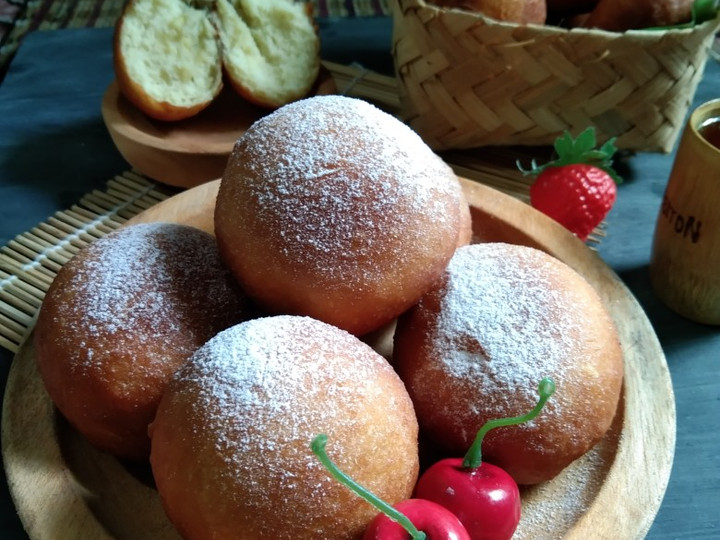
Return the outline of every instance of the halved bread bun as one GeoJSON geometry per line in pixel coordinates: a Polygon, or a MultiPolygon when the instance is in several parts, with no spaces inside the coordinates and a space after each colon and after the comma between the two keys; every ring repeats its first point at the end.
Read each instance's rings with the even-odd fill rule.
{"type": "Polygon", "coordinates": [[[223,85],[220,49],[215,30],[205,10],[195,9],[181,0],[130,0],[116,26],[114,41],[114,64],[117,81],[121,92],[137,107],[149,116],[161,120],[178,120],[195,115],[210,104],[220,91],[223,85]]]}
{"type": "Polygon", "coordinates": [[[223,66],[233,88],[246,99],[260,106],[275,108],[307,96],[316,80],[320,68],[319,37],[313,21],[311,4],[289,0],[217,0],[215,12],[215,22],[220,36],[223,66]]]}

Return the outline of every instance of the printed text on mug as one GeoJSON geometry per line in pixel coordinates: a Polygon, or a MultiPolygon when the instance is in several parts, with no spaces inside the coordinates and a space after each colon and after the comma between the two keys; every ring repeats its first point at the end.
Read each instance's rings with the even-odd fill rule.
{"type": "Polygon", "coordinates": [[[690,238],[693,243],[697,243],[700,237],[701,231],[702,221],[695,218],[695,216],[686,216],[677,212],[665,195],[662,205],[662,213],[672,227],[675,233],[680,234],[685,238],[690,238]]]}

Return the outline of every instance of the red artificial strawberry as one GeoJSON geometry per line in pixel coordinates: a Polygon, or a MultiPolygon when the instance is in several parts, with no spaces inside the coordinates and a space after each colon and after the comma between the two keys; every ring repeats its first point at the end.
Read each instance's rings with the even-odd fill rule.
{"type": "Polygon", "coordinates": [[[622,182],[611,166],[611,158],[615,151],[614,139],[610,140],[597,150],[594,128],[588,128],[575,139],[567,132],[557,139],[554,146],[558,158],[540,167],[533,160],[532,169],[522,171],[537,176],[530,189],[530,201],[532,206],[560,223],[584,241],[598,224],[604,219],[614,204],[617,195],[616,184],[622,182]]]}

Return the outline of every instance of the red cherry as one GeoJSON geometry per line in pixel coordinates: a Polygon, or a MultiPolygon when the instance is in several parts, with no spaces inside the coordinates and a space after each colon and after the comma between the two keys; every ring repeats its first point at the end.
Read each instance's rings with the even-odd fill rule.
{"type": "Polygon", "coordinates": [[[439,461],[428,468],[418,481],[415,492],[416,497],[433,501],[449,510],[461,521],[472,540],[508,540],[513,536],[521,516],[521,501],[518,486],[512,477],[500,467],[484,462],[479,467],[468,469],[464,467],[462,458],[449,458],[439,461]]]}
{"type": "Polygon", "coordinates": [[[392,506],[359,484],[343,472],[329,457],[326,451],[327,435],[319,434],[311,442],[312,451],[327,470],[338,481],[381,512],[369,525],[362,540],[442,540],[471,540],[463,525],[452,512],[433,502],[416,499],[409,499],[392,506]]]}
{"type": "Polygon", "coordinates": [[[514,480],[507,472],[500,468],[482,461],[482,442],[486,433],[495,428],[511,426],[532,420],[539,414],[547,401],[555,391],[555,385],[551,378],[543,378],[538,385],[539,400],[535,407],[525,415],[491,420],[485,423],[478,432],[473,443],[463,458],[450,458],[440,461],[428,468],[418,481],[415,492],[416,497],[431,500],[445,507],[456,515],[465,527],[472,540],[510,540],[519,522],[521,511],[521,502],[518,486],[514,480]]]}
{"type": "MultiPolygon", "coordinates": [[[[393,506],[408,518],[418,530],[425,534],[426,540],[471,540],[470,536],[458,518],[449,510],[431,501],[420,499],[408,499],[393,506]]],[[[372,520],[366,530],[362,540],[407,540],[412,537],[400,524],[381,513],[372,520]]]]}

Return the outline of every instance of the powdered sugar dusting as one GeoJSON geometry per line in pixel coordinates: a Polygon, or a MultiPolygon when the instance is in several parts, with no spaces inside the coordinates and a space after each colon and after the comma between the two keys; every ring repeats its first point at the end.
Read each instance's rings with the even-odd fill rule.
{"type": "Polygon", "coordinates": [[[259,221],[272,224],[271,249],[284,252],[288,261],[299,261],[330,286],[353,280],[353,286],[362,289],[366,282],[376,280],[383,269],[374,262],[392,253],[402,267],[403,246],[427,245],[428,238],[457,235],[460,186],[450,168],[408,127],[393,117],[362,100],[340,96],[318,96],[287,105],[257,122],[237,143],[231,161],[238,160],[249,174],[243,176],[243,184],[259,221]]]}
{"type": "Polygon", "coordinates": [[[429,357],[413,370],[408,385],[424,404],[423,390],[441,384],[444,392],[455,393],[458,397],[437,402],[429,420],[419,414],[421,423],[430,422],[443,432],[454,436],[453,447],[467,448],[480,426],[489,419],[524,414],[537,403],[539,381],[544,377],[552,377],[558,389],[536,419],[507,430],[494,430],[488,436],[484,446],[489,457],[500,451],[502,441],[520,431],[526,431],[533,446],[525,448],[528,453],[551,455],[556,452],[563,455],[572,447],[579,455],[598,434],[599,411],[614,411],[614,389],[619,386],[617,380],[604,377],[615,373],[612,360],[607,371],[596,352],[613,341],[611,332],[599,319],[601,303],[587,282],[558,260],[533,248],[496,243],[486,243],[459,248],[447,268],[439,298],[439,314],[427,337],[429,357]],[[607,382],[613,389],[606,396],[597,389],[607,382]],[[599,323],[588,326],[587,316],[599,323]]]}
{"type": "Polygon", "coordinates": [[[572,334],[559,329],[579,328],[582,323],[564,308],[565,299],[549,279],[554,272],[549,260],[526,248],[517,250],[512,264],[509,264],[505,254],[508,247],[497,244],[487,244],[457,251],[447,270],[448,282],[434,341],[443,351],[442,359],[449,372],[458,379],[468,378],[490,385],[524,389],[535,396],[539,372],[558,373],[558,363],[571,354],[576,344],[572,334]],[[537,268],[532,272],[518,272],[517,266],[537,268]]]}
{"type": "MultiPolygon", "coordinates": [[[[369,347],[344,331],[307,317],[277,316],[252,320],[224,331],[204,345],[177,374],[166,397],[171,411],[174,403],[190,403],[187,416],[194,430],[192,439],[205,463],[212,454],[225,463],[223,467],[202,474],[218,474],[212,484],[222,495],[265,516],[273,515],[289,529],[303,530],[303,520],[320,513],[342,524],[343,515],[333,516],[335,509],[327,507],[334,499],[331,493],[345,490],[331,479],[310,450],[310,440],[321,432],[329,435],[328,452],[349,467],[368,459],[386,460],[388,455],[384,447],[390,425],[398,442],[417,435],[406,425],[381,422],[376,420],[412,408],[399,380],[387,362],[369,347]],[[361,453],[354,439],[375,444],[361,453]],[[293,501],[293,507],[272,507],[285,499],[293,501]]],[[[395,471],[413,463],[412,456],[396,456],[395,471]]],[[[268,522],[266,534],[273,535],[274,524],[268,522]]]]}
{"type": "Polygon", "coordinates": [[[458,380],[466,379],[482,386],[512,389],[507,398],[514,400],[516,391],[526,394],[530,403],[537,399],[537,384],[544,373],[556,377],[556,384],[562,384],[562,363],[577,350],[576,336],[582,333],[582,321],[566,308],[567,297],[549,280],[555,273],[553,260],[529,248],[515,248],[502,244],[482,244],[459,249],[447,268],[447,285],[433,342],[442,352],[441,358],[445,368],[458,380]],[[508,249],[513,250],[512,264],[507,260],[508,249]],[[521,272],[519,268],[533,268],[532,272],[521,272]]]}
{"type": "MultiPolygon", "coordinates": [[[[388,364],[368,346],[359,347],[353,336],[316,320],[304,317],[280,316],[252,320],[224,331],[200,348],[189,363],[178,374],[172,387],[192,397],[195,413],[204,419],[208,437],[216,437],[219,451],[235,462],[232,468],[242,464],[248,447],[264,446],[269,453],[277,449],[271,426],[278,430],[290,430],[289,440],[302,442],[302,459],[311,469],[317,465],[315,458],[308,452],[309,443],[313,436],[326,430],[338,421],[332,404],[353,401],[381,398],[381,389],[372,383],[380,371],[390,373],[388,364]],[[255,431],[266,434],[262,439],[254,438],[255,431]],[[227,452],[229,446],[234,446],[233,451],[227,452]]],[[[362,424],[363,420],[350,416],[339,421],[362,424]]],[[[265,471],[277,474],[286,482],[285,470],[265,471]]]]}
{"type": "Polygon", "coordinates": [[[568,532],[592,506],[606,479],[613,464],[617,450],[619,433],[622,423],[615,421],[615,428],[608,433],[605,438],[580,458],[571,464],[552,480],[533,486],[521,487],[522,507],[521,519],[513,538],[515,540],[553,540],[564,537],[568,532]]]}
{"type": "MultiPolygon", "coordinates": [[[[187,226],[164,223],[152,223],[123,228],[96,241],[68,263],[63,269],[55,291],[53,324],[62,328],[57,339],[65,343],[64,349],[75,356],[69,360],[75,371],[114,369],[128,369],[122,365],[112,366],[121,357],[132,358],[133,354],[143,350],[149,353],[146,357],[140,354],[133,368],[151,377],[165,371],[152,372],[170,358],[187,357],[201,344],[219,330],[239,321],[245,304],[240,291],[220,259],[216,244],[209,234],[187,226]]],[[[128,377],[135,384],[142,384],[143,377],[128,377]]]]}

